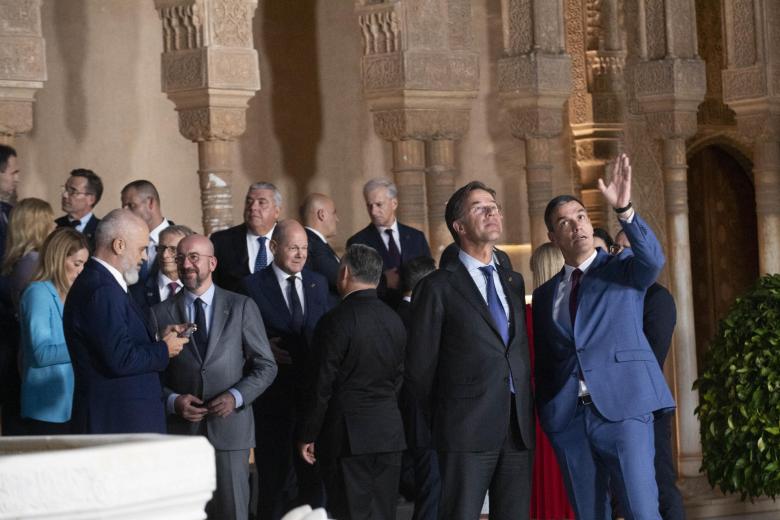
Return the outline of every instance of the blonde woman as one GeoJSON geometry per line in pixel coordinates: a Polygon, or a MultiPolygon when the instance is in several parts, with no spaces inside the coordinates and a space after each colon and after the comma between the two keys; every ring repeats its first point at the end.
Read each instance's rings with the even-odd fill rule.
{"type": "Polygon", "coordinates": [[[0,271],[6,280],[4,297],[10,301],[14,309],[18,309],[19,297],[38,266],[39,250],[47,236],[55,229],[54,216],[52,208],[48,202],[35,198],[27,198],[20,201],[11,211],[7,231],[5,254],[0,271]]]}
{"type": "Polygon", "coordinates": [[[74,386],[74,375],[64,335],[62,321],[63,305],[69,290],[76,278],[81,272],[89,256],[87,242],[85,236],[71,228],[59,228],[47,238],[40,251],[40,266],[21,298],[19,312],[21,331],[22,369],[21,400],[21,414],[24,419],[24,427],[28,435],[52,435],[69,433],[69,422],[71,415],[74,386]]]}
{"type": "MultiPolygon", "coordinates": [[[[573,519],[574,515],[568,500],[557,460],[549,441],[537,421],[536,426],[536,449],[533,470],[531,505],[531,518],[541,518],[573,519]]],[[[533,275],[533,285],[535,289],[557,274],[563,268],[564,260],[562,253],[558,247],[549,242],[541,245],[532,254],[530,264],[533,275]]],[[[527,310],[527,327],[529,339],[529,349],[532,359],[534,355],[532,322],[530,306],[527,310]]]]}

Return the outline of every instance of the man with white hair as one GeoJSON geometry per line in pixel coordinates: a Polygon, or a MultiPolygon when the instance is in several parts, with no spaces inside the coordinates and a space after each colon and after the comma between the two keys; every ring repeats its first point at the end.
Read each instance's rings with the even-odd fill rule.
{"type": "Polygon", "coordinates": [[[139,433],[143,432],[166,433],[160,374],[167,367],[169,358],[178,355],[188,339],[179,336],[185,325],[172,325],[164,329],[161,340],[156,340],[154,332],[141,311],[127,292],[127,286],[137,282],[141,263],[146,257],[149,230],[145,222],[128,210],[118,209],[110,212],[100,223],[96,232],[96,251],[70,290],[63,312],[63,326],[75,376],[75,387],[72,420],[73,433],[139,433]]]}
{"type": "Polygon", "coordinates": [[[362,244],[370,246],[380,253],[383,260],[383,275],[378,290],[381,298],[395,308],[401,300],[400,283],[400,267],[408,261],[421,256],[431,257],[430,249],[424,234],[418,230],[397,222],[396,211],[398,206],[397,189],[392,181],[383,178],[371,179],[364,185],[363,194],[371,223],[363,229],[348,239],[347,246],[354,244],[362,244]]]}

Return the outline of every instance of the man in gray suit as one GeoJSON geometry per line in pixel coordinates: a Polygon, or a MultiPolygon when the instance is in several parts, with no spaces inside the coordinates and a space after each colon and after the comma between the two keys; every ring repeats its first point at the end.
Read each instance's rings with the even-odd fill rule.
{"type": "Polygon", "coordinates": [[[205,435],[216,450],[217,489],[207,508],[208,519],[247,519],[249,499],[249,449],[254,447],[254,422],[251,404],[274,380],[277,370],[258,308],[252,299],[221,289],[212,283],[212,274],[217,265],[212,242],[202,235],[190,235],[179,242],[176,258],[180,279],[186,289],[152,308],[152,316],[156,330],[162,330],[169,324],[189,322],[198,326],[192,334],[190,348],[185,349],[174,363],[170,363],[163,377],[168,417],[167,426],[170,434],[205,435]]]}

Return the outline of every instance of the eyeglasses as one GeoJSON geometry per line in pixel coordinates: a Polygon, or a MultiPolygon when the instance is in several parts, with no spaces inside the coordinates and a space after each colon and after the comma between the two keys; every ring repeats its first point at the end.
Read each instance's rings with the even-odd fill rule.
{"type": "Polygon", "coordinates": [[[469,211],[472,215],[479,216],[489,216],[493,214],[500,216],[502,216],[502,209],[500,205],[494,204],[490,204],[486,205],[482,205],[476,206],[471,207],[469,211]]]}
{"type": "Polygon", "coordinates": [[[89,192],[82,192],[75,189],[71,187],[66,186],[62,185],[64,186],[61,186],[61,193],[66,194],[66,192],[68,196],[85,195],[89,195],[93,193],[89,192]]]}
{"type": "Polygon", "coordinates": [[[174,257],[177,264],[184,264],[185,258],[191,262],[189,263],[196,264],[199,262],[202,257],[208,257],[210,258],[215,256],[211,255],[202,254],[195,252],[191,252],[186,255],[178,254],[174,257]]]}
{"type": "Polygon", "coordinates": [[[158,245],[155,247],[157,254],[162,254],[166,252],[166,251],[172,255],[176,255],[177,250],[176,246],[170,246],[158,245]]]}

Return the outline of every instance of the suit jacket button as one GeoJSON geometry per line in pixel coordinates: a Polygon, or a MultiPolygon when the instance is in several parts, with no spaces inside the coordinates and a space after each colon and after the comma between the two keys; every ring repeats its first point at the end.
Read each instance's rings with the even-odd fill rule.
{"type": "Polygon", "coordinates": [[[204,373],[204,375],[206,371],[207,370],[203,369],[202,368],[201,373],[204,373]]]}

